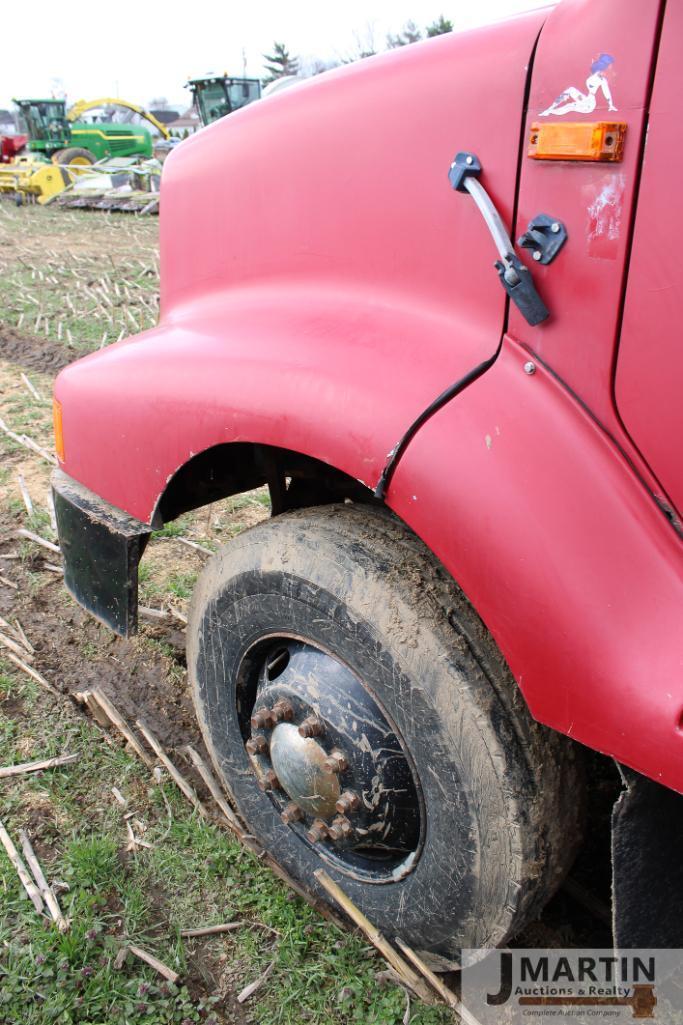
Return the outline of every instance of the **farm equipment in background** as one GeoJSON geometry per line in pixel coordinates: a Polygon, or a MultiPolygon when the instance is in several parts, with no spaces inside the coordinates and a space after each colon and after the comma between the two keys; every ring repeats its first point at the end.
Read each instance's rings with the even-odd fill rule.
{"type": "Polygon", "coordinates": [[[187,82],[186,87],[191,89],[194,103],[199,114],[202,126],[206,126],[260,98],[261,94],[261,84],[259,79],[230,77],[225,74],[221,76],[209,76],[191,79],[187,82]]]}
{"type": "Polygon", "coordinates": [[[9,135],[0,137],[0,164],[12,163],[25,148],[28,141],[28,136],[23,134],[9,135]]]}
{"type": "Polygon", "coordinates": [[[154,151],[152,131],[141,125],[111,121],[114,107],[122,108],[128,117],[135,116],[147,120],[165,141],[169,138],[168,129],[141,107],[127,101],[113,98],[100,98],[90,101],[80,100],[67,110],[65,100],[33,99],[15,100],[25,132],[23,136],[3,138],[2,151],[10,156],[0,166],[0,193],[12,193],[20,203],[26,197],[34,198],[43,205],[74,182],[75,177],[99,161],[120,158],[152,159],[154,151]],[[92,114],[93,121],[82,120],[85,114],[101,110],[102,114],[92,114]],[[24,148],[17,145],[17,139],[24,139],[24,148]]]}
{"type": "MultiPolygon", "coordinates": [[[[108,157],[117,156],[133,156],[150,157],[153,150],[151,131],[142,126],[99,121],[91,123],[78,120],[86,111],[96,108],[117,105],[131,109],[134,105],[115,100],[80,101],[68,111],[64,100],[47,99],[25,99],[14,101],[19,108],[21,120],[25,123],[29,138],[28,147],[30,152],[38,154],[59,164],[87,165],[108,157]]],[[[155,127],[160,131],[163,127],[154,118],[155,127]]],[[[138,113],[142,108],[134,108],[138,113]]]]}
{"type": "Polygon", "coordinates": [[[20,205],[26,197],[43,204],[49,201],[73,182],[73,173],[67,168],[42,159],[31,153],[22,153],[9,163],[0,163],[0,194],[11,193],[20,205]]]}

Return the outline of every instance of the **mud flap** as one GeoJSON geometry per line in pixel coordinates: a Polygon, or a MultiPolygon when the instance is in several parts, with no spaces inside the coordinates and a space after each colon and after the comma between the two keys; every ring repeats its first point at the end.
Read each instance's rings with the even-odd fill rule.
{"type": "Polygon", "coordinates": [[[625,788],[614,806],[612,816],[612,844],[613,936],[616,949],[639,948],[683,948],[683,796],[676,793],[624,767],[619,767],[625,788]]]}
{"type": "Polygon", "coordinates": [[[107,503],[94,493],[59,470],[55,470],[51,476],[60,545],[64,561],[64,581],[68,590],[84,608],[121,636],[130,636],[137,632],[138,565],[152,528],[107,503]]]}

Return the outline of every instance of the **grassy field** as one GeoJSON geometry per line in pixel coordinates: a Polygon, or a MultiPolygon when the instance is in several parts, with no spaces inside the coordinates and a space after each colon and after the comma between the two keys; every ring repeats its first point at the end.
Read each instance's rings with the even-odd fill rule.
{"type": "MultiPolygon", "coordinates": [[[[170,525],[152,539],[141,568],[141,602],[158,612],[131,642],[117,638],[82,612],[62,588],[58,555],[17,534],[23,528],[55,542],[47,497],[50,461],[0,433],[0,633],[19,644],[22,629],[34,651],[23,645],[24,659],[60,693],[54,696],[0,653],[0,767],[64,753],[78,756],[74,763],[36,774],[0,779],[0,817],[18,847],[20,830],[27,832],[70,924],[64,933],[34,911],[4,850],[0,849],[0,1024],[25,1025],[208,1023],[410,1023],[432,1025],[450,1020],[449,1012],[411,1002],[360,936],[328,922],[272,874],[262,859],[239,843],[214,813],[204,820],[183,797],[165,772],[153,774],[121,745],[119,736],[95,723],[71,697],[85,687],[100,686],[131,723],[142,714],[209,807],[209,798],[185,757],[185,744],[201,745],[187,692],[182,619],[194,581],[207,554],[182,542],[189,539],[211,550],[269,514],[266,494],[256,492],[205,508],[170,525]],[[180,974],[175,985],[131,954],[122,960],[121,951],[134,943],[180,974]],[[229,922],[236,928],[216,937],[182,938],[181,930],[229,922]],[[266,976],[254,995],[240,1003],[237,998],[247,985],[266,976]],[[20,477],[33,508],[30,513],[21,492],[20,477]]],[[[0,418],[15,435],[25,435],[49,452],[52,446],[50,396],[53,374],[68,361],[155,322],[158,299],[157,221],[118,215],[0,205],[0,418]]]]}

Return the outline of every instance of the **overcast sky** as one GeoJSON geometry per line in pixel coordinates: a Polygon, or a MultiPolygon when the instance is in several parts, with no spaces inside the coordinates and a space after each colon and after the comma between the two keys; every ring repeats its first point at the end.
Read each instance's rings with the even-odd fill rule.
{"type": "Polygon", "coordinates": [[[65,90],[69,100],[114,95],[145,105],[153,98],[165,96],[174,106],[187,105],[188,93],[183,87],[187,78],[213,71],[241,75],[245,57],[248,76],[263,76],[263,52],[268,52],[274,39],[285,43],[291,52],[306,59],[341,60],[374,40],[375,49],[384,50],[387,32],[397,32],[409,18],[422,27],[443,13],[459,29],[499,19],[515,12],[541,6],[544,0],[442,0],[345,0],[332,4],[302,0],[197,0],[193,3],[156,0],[140,0],[136,3],[104,0],[77,0],[60,9],[45,0],[35,0],[25,6],[15,0],[4,5],[0,26],[3,45],[0,60],[0,106],[7,107],[13,97],[39,97],[65,90]]]}

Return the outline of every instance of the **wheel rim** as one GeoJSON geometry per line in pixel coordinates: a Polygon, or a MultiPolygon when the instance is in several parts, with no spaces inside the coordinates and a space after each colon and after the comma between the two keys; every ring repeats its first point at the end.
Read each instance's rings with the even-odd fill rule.
{"type": "Polygon", "coordinates": [[[259,641],[246,653],[241,663],[237,693],[238,715],[247,758],[257,786],[262,790],[298,841],[343,872],[375,883],[395,881],[411,871],[419,856],[424,830],[424,816],[418,779],[403,739],[367,686],[348,667],[330,653],[302,639],[278,636],[259,641]]]}

